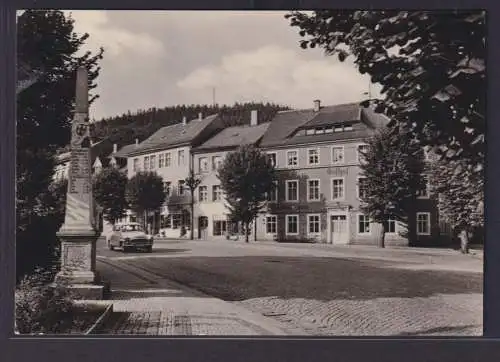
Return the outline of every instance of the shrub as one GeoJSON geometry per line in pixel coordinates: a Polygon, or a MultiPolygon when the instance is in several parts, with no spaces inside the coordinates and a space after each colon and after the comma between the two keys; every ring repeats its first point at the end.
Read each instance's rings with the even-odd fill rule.
{"type": "Polygon", "coordinates": [[[23,334],[42,334],[63,333],[68,331],[75,326],[71,316],[74,306],[71,294],[64,284],[59,283],[56,285],[51,283],[53,274],[52,271],[37,269],[34,274],[24,277],[18,285],[15,292],[15,303],[16,313],[15,318],[16,328],[16,332],[23,334]]]}

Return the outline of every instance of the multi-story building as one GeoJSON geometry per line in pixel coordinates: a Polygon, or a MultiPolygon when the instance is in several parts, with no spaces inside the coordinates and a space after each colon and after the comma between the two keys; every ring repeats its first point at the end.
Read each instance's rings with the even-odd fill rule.
{"type": "MultiPolygon", "coordinates": [[[[90,150],[91,155],[92,173],[98,172],[104,167],[106,167],[108,162],[105,155],[110,153],[113,146],[109,140],[106,139],[92,144],[90,150]]],[[[55,167],[53,177],[54,182],[55,181],[69,178],[68,177],[69,166],[70,160],[70,151],[59,153],[56,157],[55,167]]]]}
{"type": "Polygon", "coordinates": [[[258,115],[256,110],[251,112],[250,125],[235,126],[226,128],[199,146],[192,149],[193,159],[193,165],[195,173],[202,180],[197,189],[195,197],[195,228],[196,232],[195,237],[203,239],[216,237],[225,238],[228,231],[235,232],[235,225],[231,223],[228,217],[230,211],[225,207],[223,192],[217,174],[217,170],[223,162],[228,152],[233,151],[242,145],[257,145],[268,128],[270,123],[266,123],[258,124],[258,115]]]}
{"type": "MultiPolygon", "coordinates": [[[[341,245],[362,243],[367,244],[376,243],[379,225],[372,222],[360,209],[360,199],[365,191],[359,163],[363,162],[361,152],[366,145],[366,139],[374,134],[377,129],[385,127],[388,121],[385,117],[368,108],[363,108],[357,103],[323,107],[315,100],[313,109],[287,111],[279,112],[272,121],[261,141],[260,146],[274,161],[279,179],[276,191],[271,194],[266,213],[259,216],[256,226],[258,239],[285,240],[310,240],[341,245]]],[[[432,237],[437,223],[437,214],[427,191],[419,196],[415,219],[418,241],[424,243],[432,237]]],[[[389,220],[386,226],[386,243],[390,245],[399,244],[407,244],[407,239],[402,235],[406,227],[395,220],[389,220]]]]}
{"type": "Polygon", "coordinates": [[[164,206],[160,211],[148,216],[148,224],[152,226],[154,232],[162,231],[166,237],[179,237],[182,226],[189,230],[190,224],[190,195],[184,181],[189,176],[189,171],[192,166],[191,148],[198,146],[223,129],[222,119],[217,115],[211,115],[203,118],[200,112],[199,118],[189,121],[184,118],[182,122],[162,128],[127,153],[127,174],[130,179],[139,171],[154,171],[163,178],[167,199],[164,206]]]}

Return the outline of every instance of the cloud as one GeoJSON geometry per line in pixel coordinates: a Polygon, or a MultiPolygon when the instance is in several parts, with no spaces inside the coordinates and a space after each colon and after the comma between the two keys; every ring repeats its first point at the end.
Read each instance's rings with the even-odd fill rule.
{"type": "Polygon", "coordinates": [[[105,49],[107,57],[115,59],[130,54],[136,57],[162,57],[166,55],[166,50],[164,45],[160,40],[145,32],[137,32],[132,28],[117,27],[110,23],[107,11],[68,11],[75,20],[75,31],[79,33],[88,32],[90,36],[86,44],[86,49],[96,50],[102,45],[105,49]]]}
{"type": "Polygon", "coordinates": [[[232,97],[237,96],[241,100],[272,101],[298,107],[306,107],[311,106],[312,100],[318,98],[329,104],[357,101],[364,97],[363,92],[368,91],[368,78],[359,74],[350,62],[341,63],[333,57],[324,57],[317,60],[311,60],[304,57],[302,53],[295,50],[277,45],[267,45],[250,51],[233,53],[222,58],[219,64],[203,66],[193,71],[184,78],[177,82],[180,91],[198,99],[204,99],[213,87],[222,95],[218,102],[223,103],[231,103],[232,97]]]}
{"type": "Polygon", "coordinates": [[[177,104],[212,103],[212,89],[216,86],[216,99],[218,103],[232,104],[236,101],[265,101],[282,103],[295,107],[307,107],[312,103],[312,99],[321,98],[325,104],[337,103],[359,99],[368,87],[368,79],[359,75],[352,63],[340,63],[332,57],[325,57],[320,49],[302,50],[299,46],[298,30],[290,26],[282,11],[71,11],[77,34],[89,33],[89,37],[82,51],[91,50],[95,52],[103,45],[105,51],[96,91],[101,97],[91,106],[91,117],[97,119],[154,107],[164,107],[177,104]]]}

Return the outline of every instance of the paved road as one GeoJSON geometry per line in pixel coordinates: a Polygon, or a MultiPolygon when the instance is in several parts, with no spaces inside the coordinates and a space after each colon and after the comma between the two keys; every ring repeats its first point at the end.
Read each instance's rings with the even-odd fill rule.
{"type": "MultiPolygon", "coordinates": [[[[183,328],[182,317],[175,317],[162,302],[162,293],[171,294],[174,288],[162,292],[161,283],[167,281],[177,286],[186,286],[208,295],[228,301],[235,307],[244,307],[256,323],[267,324],[271,318],[275,322],[274,333],[293,334],[328,335],[480,335],[482,331],[482,288],[481,259],[445,251],[386,250],[355,248],[334,248],[323,245],[282,245],[216,241],[160,241],[155,244],[153,253],[124,253],[106,250],[103,245],[98,245],[98,267],[102,275],[110,280],[114,289],[113,298],[123,300],[121,308],[135,313],[132,319],[137,319],[135,331],[154,333],[164,328],[170,328],[169,334],[196,334],[183,328]],[[138,292],[142,299],[133,303],[138,292]],[[257,321],[255,315],[260,315],[263,319],[257,321]]],[[[233,321],[235,334],[274,334],[261,332],[233,321]]],[[[210,325],[202,321],[199,316],[197,325],[210,325]]],[[[197,309],[194,297],[192,303],[190,309],[197,309]]],[[[212,334],[206,328],[204,334],[212,334]]]]}

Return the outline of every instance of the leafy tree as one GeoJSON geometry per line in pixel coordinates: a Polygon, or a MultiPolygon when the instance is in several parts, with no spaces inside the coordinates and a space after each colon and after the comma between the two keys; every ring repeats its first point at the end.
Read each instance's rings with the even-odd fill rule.
{"type": "Polygon", "coordinates": [[[475,231],[484,227],[484,193],[483,189],[484,185],[484,179],[472,172],[459,161],[449,161],[437,160],[431,164],[431,180],[434,191],[438,196],[438,209],[441,218],[449,224],[454,232],[459,236],[461,243],[461,252],[468,253],[470,239],[475,231]]]}
{"type": "Polygon", "coordinates": [[[231,219],[238,222],[242,222],[245,227],[245,241],[249,242],[249,225],[256,217],[258,213],[265,205],[267,194],[274,186],[275,174],[274,167],[268,157],[253,146],[241,146],[235,151],[228,153],[217,175],[221,182],[221,186],[225,193],[228,208],[230,212],[231,219]]]}
{"type": "Polygon", "coordinates": [[[314,12],[312,16],[299,12],[292,12],[286,15],[292,26],[300,28],[299,35],[307,38],[300,41],[301,48],[321,46],[329,55],[337,54],[340,61],[344,60],[351,55],[361,74],[370,74],[372,82],[381,84],[383,99],[373,100],[378,110],[387,114],[394,122],[405,124],[424,145],[433,146],[438,154],[450,160],[463,159],[470,172],[482,172],[485,150],[484,138],[485,132],[486,72],[485,64],[486,42],[485,10],[421,11],[397,11],[324,10],[314,12]]]}
{"type": "Polygon", "coordinates": [[[42,230],[48,225],[54,225],[48,218],[54,217],[49,206],[44,204],[43,196],[50,192],[49,187],[51,183],[54,167],[54,157],[56,148],[66,145],[70,138],[70,123],[72,119],[75,92],[76,70],[80,65],[86,65],[89,70],[89,89],[97,87],[95,81],[99,73],[98,63],[102,56],[102,49],[95,56],[89,52],[81,55],[77,54],[88,38],[89,34],[77,35],[73,30],[73,20],[65,16],[62,11],[48,10],[26,10],[18,18],[17,45],[19,74],[33,69],[39,71],[36,81],[17,94],[17,190],[16,194],[17,222],[17,257],[18,273],[31,272],[36,265],[45,264],[52,253],[49,249],[55,247],[56,241],[55,231],[50,228],[42,230]],[[39,248],[46,249],[47,253],[32,252],[39,248]],[[43,240],[39,240],[41,235],[45,236],[43,240]]]}
{"type": "Polygon", "coordinates": [[[114,167],[110,167],[104,169],[95,175],[93,185],[94,198],[103,211],[104,219],[114,225],[116,221],[126,215],[127,204],[125,196],[125,191],[128,181],[127,176],[114,167]]]}
{"type": "Polygon", "coordinates": [[[194,197],[196,188],[198,187],[202,180],[201,179],[198,175],[196,175],[193,169],[190,169],[188,177],[185,179],[185,183],[188,188],[189,188],[191,196],[190,201],[191,216],[190,218],[191,222],[190,239],[193,240],[194,238],[194,197]]]}
{"type": "Polygon", "coordinates": [[[414,211],[413,207],[416,197],[416,193],[425,186],[422,175],[424,171],[422,155],[422,150],[407,131],[405,132],[398,128],[390,129],[380,129],[372,138],[367,141],[368,149],[362,156],[364,160],[361,164],[365,193],[362,197],[361,210],[374,221],[380,224],[379,247],[385,247],[385,240],[386,226],[390,217],[406,223],[408,227],[408,235],[411,244],[414,233],[414,211]]]}
{"type": "Polygon", "coordinates": [[[143,224],[146,229],[146,214],[150,211],[159,209],[163,204],[166,198],[166,194],[164,190],[162,177],[153,172],[142,171],[135,174],[127,183],[125,191],[125,197],[131,209],[137,213],[143,215],[143,224]]]}

